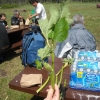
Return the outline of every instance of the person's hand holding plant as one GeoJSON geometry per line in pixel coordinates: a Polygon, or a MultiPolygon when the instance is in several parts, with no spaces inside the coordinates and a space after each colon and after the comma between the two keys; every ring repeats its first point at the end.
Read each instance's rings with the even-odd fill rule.
{"type": "Polygon", "coordinates": [[[54,90],[51,85],[50,87],[49,85],[49,89],[47,89],[47,97],[43,100],[59,100],[60,93],[59,88],[57,84],[55,84],[54,90]]]}

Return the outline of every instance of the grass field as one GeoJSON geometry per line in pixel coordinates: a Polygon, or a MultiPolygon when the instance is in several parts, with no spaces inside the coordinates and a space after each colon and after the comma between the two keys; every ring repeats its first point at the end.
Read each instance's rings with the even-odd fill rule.
{"type": "MultiPolygon", "coordinates": [[[[7,52],[4,55],[5,61],[1,64],[0,65],[0,100],[32,100],[30,99],[34,96],[26,93],[25,93],[10,89],[8,85],[11,79],[15,76],[24,68],[22,64],[21,63],[20,57],[21,53],[21,49],[18,48],[18,49],[7,52]]],[[[85,25],[88,30],[95,36],[97,45],[97,49],[100,50],[100,38],[99,40],[100,36],[100,8],[97,9],[96,6],[97,3],[82,3],[76,2],[78,3],[71,2],[73,3],[69,3],[68,6],[71,16],[70,14],[71,19],[72,17],[72,16],[78,13],[78,14],[82,14],[85,18],[85,25]]],[[[25,5],[18,8],[10,9],[0,9],[0,13],[4,12],[7,16],[7,20],[10,27],[10,19],[13,14],[13,11],[17,9],[26,9],[27,12],[21,12],[21,16],[22,15],[25,17],[23,18],[27,18],[29,13],[30,13],[32,8],[34,8],[30,5],[25,5]]],[[[44,5],[46,9],[47,14],[49,17],[49,9],[51,5],[53,5],[57,7],[60,5],[55,3],[54,4],[52,3],[45,3],[44,5]]]]}

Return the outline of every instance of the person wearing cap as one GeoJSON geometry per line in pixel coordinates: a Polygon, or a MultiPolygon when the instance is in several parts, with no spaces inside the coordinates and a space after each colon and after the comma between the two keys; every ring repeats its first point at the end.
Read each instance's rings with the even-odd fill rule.
{"type": "Polygon", "coordinates": [[[39,3],[38,0],[29,0],[30,4],[32,4],[35,8],[35,13],[29,15],[29,19],[32,19],[33,17],[37,17],[36,18],[35,22],[38,23],[37,21],[40,19],[44,19],[43,20],[47,18],[46,12],[44,7],[43,4],[39,3]]]}
{"type": "Polygon", "coordinates": [[[96,50],[96,42],[94,36],[85,28],[84,23],[84,17],[82,15],[78,14],[76,14],[73,18],[73,22],[69,31],[68,38],[64,41],[56,44],[56,47],[54,53],[55,51],[55,56],[59,58],[73,58],[74,54],[77,50],[81,50],[92,51],[96,50]]]}
{"type": "Polygon", "coordinates": [[[20,14],[20,12],[16,11],[15,10],[14,14],[11,19],[11,25],[20,25],[20,22],[24,22],[22,23],[25,24],[25,20],[20,14]]]}

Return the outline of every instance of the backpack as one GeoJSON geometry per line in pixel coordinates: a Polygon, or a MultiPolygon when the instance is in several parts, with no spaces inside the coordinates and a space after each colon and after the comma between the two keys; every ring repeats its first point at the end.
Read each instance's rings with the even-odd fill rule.
{"type": "Polygon", "coordinates": [[[24,34],[22,42],[22,54],[21,58],[22,60],[22,64],[26,67],[28,65],[34,67],[36,67],[35,63],[36,59],[40,60],[40,58],[37,54],[37,53],[40,48],[44,48],[45,44],[45,40],[41,33],[41,32],[38,26],[33,26],[31,29],[33,30],[28,32],[29,33],[24,34]]]}

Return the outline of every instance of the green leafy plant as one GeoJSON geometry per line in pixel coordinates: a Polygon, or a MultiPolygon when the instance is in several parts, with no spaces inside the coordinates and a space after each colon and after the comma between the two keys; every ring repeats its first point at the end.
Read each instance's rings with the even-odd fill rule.
{"type": "Polygon", "coordinates": [[[17,4],[3,4],[2,6],[1,4],[1,9],[8,9],[18,7],[20,6],[17,4]]]}
{"type": "Polygon", "coordinates": [[[63,69],[67,66],[68,66],[68,65],[71,60],[72,59],[68,60],[65,60],[64,63],[65,63],[64,66],[62,66],[61,70],[56,74],[55,75],[54,64],[54,57],[55,59],[54,52],[56,42],[60,42],[64,41],[67,37],[68,36],[69,24],[71,21],[70,17],[69,16],[70,14],[66,5],[66,2],[65,4],[61,4],[61,6],[60,6],[58,10],[58,8],[50,7],[51,8],[50,11],[50,18],[48,19],[43,20],[39,20],[39,25],[41,29],[42,33],[44,36],[46,40],[46,45],[45,47],[38,50],[38,55],[41,59],[41,63],[40,61],[36,61],[37,67],[38,69],[42,69],[42,65],[41,67],[42,63],[47,71],[48,71],[49,75],[47,80],[43,85],[43,86],[38,89],[37,92],[38,93],[46,84],[49,80],[50,79],[52,87],[54,88],[54,84],[56,83],[59,84],[60,85],[62,80],[63,69]],[[51,56],[52,60],[52,65],[47,64],[49,63],[44,62],[44,59],[50,56],[51,56]],[[58,82],[58,78],[57,78],[60,73],[60,79],[59,83],[58,82]]]}

